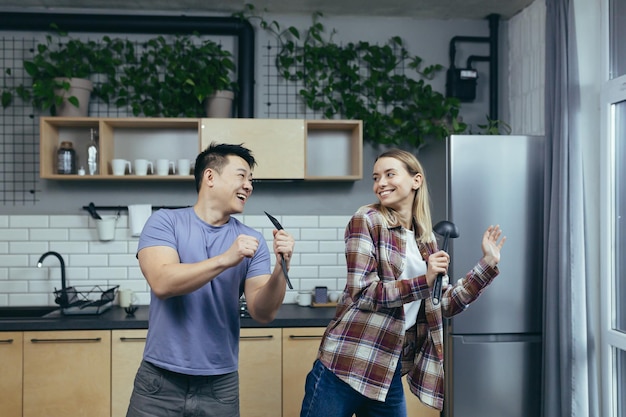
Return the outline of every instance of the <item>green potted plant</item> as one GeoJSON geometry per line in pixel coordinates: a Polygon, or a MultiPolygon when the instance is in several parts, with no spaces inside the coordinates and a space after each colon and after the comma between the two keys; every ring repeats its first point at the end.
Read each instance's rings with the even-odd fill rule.
{"type": "Polygon", "coordinates": [[[313,14],[313,23],[302,35],[294,26],[283,30],[276,21],[268,22],[256,13],[253,5],[246,5],[246,9],[235,16],[252,21],[258,20],[261,28],[267,30],[279,40],[280,49],[276,58],[276,67],[283,78],[302,85],[299,95],[307,107],[330,119],[337,117],[363,120],[364,140],[375,144],[418,147],[430,139],[443,139],[452,134],[464,132],[468,126],[459,120],[460,102],[457,98],[449,98],[433,89],[429,82],[444,68],[440,65],[432,65],[422,68],[422,58],[410,55],[399,37],[392,37],[384,45],[376,45],[365,42],[337,43],[333,41],[334,30],[328,35],[319,19],[322,15],[318,13],[313,14]]]}
{"type": "MultiPolygon", "coordinates": [[[[92,40],[82,40],[68,37],[66,33],[59,30],[53,23],[52,28],[56,30],[55,36],[50,34],[46,35],[46,41],[38,44],[34,50],[32,58],[24,60],[24,69],[28,76],[32,79],[32,83],[19,85],[14,88],[14,93],[23,100],[31,103],[34,107],[43,111],[50,111],[50,115],[86,116],[90,96],[99,97],[108,103],[110,95],[113,91],[112,87],[105,82],[94,85],[90,78],[98,73],[106,79],[114,80],[116,69],[120,62],[114,51],[105,48],[97,42],[92,40]]],[[[3,90],[2,101],[3,107],[8,107],[12,101],[12,93],[8,88],[3,90]]],[[[7,68],[6,72],[9,76],[12,72],[7,68]]]]}
{"type": "Polygon", "coordinates": [[[237,85],[232,80],[235,69],[232,54],[211,40],[203,40],[195,33],[191,35],[175,35],[171,40],[159,35],[141,44],[137,54],[127,54],[119,80],[120,86],[115,103],[119,107],[129,106],[135,116],[143,115],[149,117],[206,117],[207,99],[226,89],[231,92],[231,104],[228,109],[232,109],[232,93],[237,85]]]}

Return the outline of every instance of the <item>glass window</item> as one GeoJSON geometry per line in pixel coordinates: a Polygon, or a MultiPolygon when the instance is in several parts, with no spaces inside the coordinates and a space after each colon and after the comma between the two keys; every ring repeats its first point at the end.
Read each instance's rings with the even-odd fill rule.
{"type": "Polygon", "coordinates": [[[613,408],[616,416],[622,416],[626,415],[626,351],[614,348],[614,359],[615,391],[615,395],[614,399],[615,403],[613,408]]]}
{"type": "Polygon", "coordinates": [[[609,26],[610,34],[609,39],[610,45],[610,54],[609,59],[611,72],[608,78],[613,79],[626,74],[626,23],[626,1],[622,0],[610,0],[609,26]]]}
{"type": "Polygon", "coordinates": [[[615,254],[619,256],[614,256],[615,282],[612,302],[616,309],[616,318],[615,329],[626,333],[626,307],[623,302],[626,298],[626,257],[618,255],[626,252],[626,101],[622,101],[614,104],[614,119],[615,173],[615,202],[616,206],[614,209],[615,216],[614,220],[615,224],[615,254]]]}

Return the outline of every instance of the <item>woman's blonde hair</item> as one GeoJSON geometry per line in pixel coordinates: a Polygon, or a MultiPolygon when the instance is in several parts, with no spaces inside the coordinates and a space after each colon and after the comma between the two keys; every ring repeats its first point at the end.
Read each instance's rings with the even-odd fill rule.
{"type": "MultiPolygon", "coordinates": [[[[425,172],[419,160],[412,153],[398,149],[391,149],[384,152],[377,157],[376,161],[381,158],[387,157],[396,159],[403,163],[404,167],[411,176],[421,173],[422,179],[422,184],[415,192],[412,208],[414,225],[417,242],[428,243],[433,241],[432,221],[430,211],[430,201],[425,172]]],[[[381,213],[386,220],[390,225],[398,225],[399,221],[394,210],[377,203],[373,204],[381,213]]]]}

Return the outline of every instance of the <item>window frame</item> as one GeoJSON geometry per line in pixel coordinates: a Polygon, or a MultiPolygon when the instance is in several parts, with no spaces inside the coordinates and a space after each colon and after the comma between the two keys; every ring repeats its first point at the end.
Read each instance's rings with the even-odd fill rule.
{"type": "MultiPolygon", "coordinates": [[[[600,266],[600,290],[601,350],[600,354],[601,368],[601,415],[609,417],[619,417],[618,406],[622,406],[622,416],[626,411],[624,402],[619,399],[617,389],[618,377],[623,392],[626,386],[626,375],[617,373],[617,351],[622,351],[622,357],[626,350],[626,332],[615,330],[617,312],[616,273],[615,265],[619,257],[616,227],[616,197],[615,188],[617,184],[616,171],[618,164],[625,165],[626,161],[617,161],[616,146],[618,140],[626,140],[626,134],[622,132],[622,138],[618,137],[615,124],[616,117],[615,104],[626,106],[626,75],[611,79],[609,75],[611,70],[610,53],[610,6],[611,0],[603,0],[604,49],[604,70],[605,78],[602,82],[600,103],[601,107],[600,194],[600,253],[604,254],[600,266]]],[[[622,129],[626,129],[626,120],[621,120],[622,129]]],[[[626,282],[622,282],[622,288],[626,287],[626,282]]],[[[626,178],[620,186],[626,185],[626,178]]]]}

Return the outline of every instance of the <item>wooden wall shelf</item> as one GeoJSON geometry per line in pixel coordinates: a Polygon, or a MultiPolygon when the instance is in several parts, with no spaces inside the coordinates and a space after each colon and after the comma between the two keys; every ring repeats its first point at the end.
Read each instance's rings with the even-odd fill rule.
{"type": "Polygon", "coordinates": [[[362,122],[349,120],[258,119],[178,118],[76,118],[42,117],[40,121],[40,177],[45,179],[79,181],[91,180],[138,181],[178,181],[193,180],[193,175],[139,176],[130,174],[118,176],[112,174],[111,160],[117,158],[132,161],[139,158],[154,161],[159,158],[176,159],[187,158],[193,161],[198,153],[212,142],[225,143],[241,143],[252,150],[258,164],[254,171],[254,180],[356,181],[362,178],[362,122]],[[57,173],[56,158],[58,147],[62,141],[71,141],[77,153],[77,168],[82,166],[86,169],[86,150],[89,143],[91,129],[97,129],[99,146],[98,164],[100,172],[96,175],[66,175],[57,173]]]}

